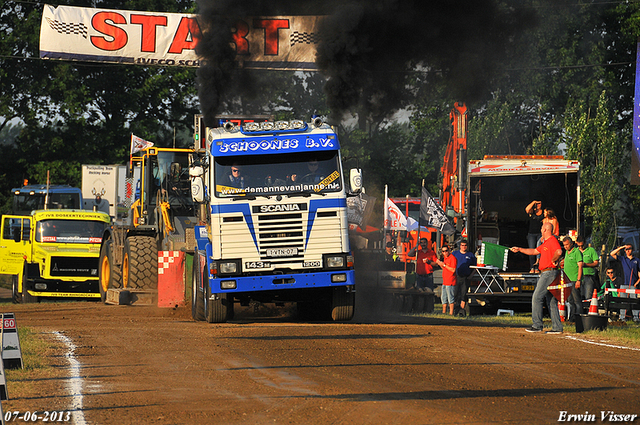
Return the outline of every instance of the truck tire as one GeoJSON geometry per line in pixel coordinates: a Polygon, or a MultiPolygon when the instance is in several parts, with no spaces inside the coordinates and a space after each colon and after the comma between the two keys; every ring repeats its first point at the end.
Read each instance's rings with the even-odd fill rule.
{"type": "Polygon", "coordinates": [[[232,307],[230,308],[231,297],[226,294],[216,294],[216,299],[211,301],[211,295],[212,295],[208,279],[205,279],[205,292],[204,307],[205,317],[208,323],[223,323],[227,321],[229,317],[230,311],[232,311],[232,307]]]}
{"type": "Polygon", "coordinates": [[[193,320],[198,321],[202,321],[205,319],[204,310],[204,292],[199,290],[199,272],[200,274],[199,255],[197,250],[194,255],[192,271],[192,301],[191,306],[192,316],[193,320]]]}
{"type": "Polygon", "coordinates": [[[19,282],[18,277],[18,275],[12,275],[12,302],[17,304],[22,302],[22,296],[18,289],[19,282]]]}
{"type": "Polygon", "coordinates": [[[355,306],[355,292],[345,287],[333,287],[331,317],[334,321],[347,321],[353,318],[355,306]]]}
{"type": "Polygon", "coordinates": [[[144,236],[131,236],[125,242],[122,269],[122,277],[123,287],[127,289],[157,289],[158,254],[156,240],[154,237],[144,236]]]}
{"type": "Polygon", "coordinates": [[[39,297],[30,295],[27,290],[31,287],[32,283],[28,278],[28,267],[26,263],[25,264],[23,273],[22,288],[22,303],[35,303],[39,302],[39,297]]]}
{"type": "Polygon", "coordinates": [[[120,267],[116,267],[114,263],[114,249],[112,240],[107,240],[103,245],[100,253],[99,266],[99,288],[102,302],[106,302],[106,296],[108,289],[112,288],[119,289],[122,285],[122,271],[120,267]]]}

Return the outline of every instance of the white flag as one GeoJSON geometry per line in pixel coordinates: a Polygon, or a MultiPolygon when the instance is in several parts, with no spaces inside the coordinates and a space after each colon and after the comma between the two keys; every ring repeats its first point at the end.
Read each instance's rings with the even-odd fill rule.
{"type": "Polygon", "coordinates": [[[154,143],[145,140],[132,134],[131,135],[131,146],[130,153],[133,154],[145,149],[154,145],[154,143]]]}
{"type": "Polygon", "coordinates": [[[386,229],[397,230],[406,230],[407,220],[404,214],[400,210],[395,203],[393,203],[389,198],[385,198],[385,216],[384,225],[386,229]]]}

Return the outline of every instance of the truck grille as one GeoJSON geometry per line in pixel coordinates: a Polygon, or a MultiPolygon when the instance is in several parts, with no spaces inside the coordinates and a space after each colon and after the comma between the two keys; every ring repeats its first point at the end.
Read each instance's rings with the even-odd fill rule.
{"type": "Polygon", "coordinates": [[[258,215],[257,232],[258,236],[257,241],[261,260],[268,261],[273,264],[278,264],[289,263],[295,260],[300,261],[304,255],[304,238],[303,219],[301,213],[283,213],[281,214],[266,214],[258,215]]]}
{"type": "Polygon", "coordinates": [[[50,267],[50,276],[67,277],[89,277],[98,278],[98,270],[99,258],[85,258],[63,257],[52,257],[50,267]]]}

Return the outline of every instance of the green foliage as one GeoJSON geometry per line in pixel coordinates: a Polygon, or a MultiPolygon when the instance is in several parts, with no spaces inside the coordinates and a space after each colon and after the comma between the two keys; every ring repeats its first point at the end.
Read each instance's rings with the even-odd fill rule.
{"type": "Polygon", "coordinates": [[[593,112],[583,104],[572,105],[569,109],[565,121],[566,143],[568,147],[567,156],[581,161],[581,188],[585,217],[591,225],[593,246],[605,244],[612,247],[615,237],[615,222],[614,205],[620,196],[625,176],[624,170],[628,167],[629,150],[628,135],[618,130],[615,124],[615,117],[605,91],[602,91],[596,108],[593,112]]]}

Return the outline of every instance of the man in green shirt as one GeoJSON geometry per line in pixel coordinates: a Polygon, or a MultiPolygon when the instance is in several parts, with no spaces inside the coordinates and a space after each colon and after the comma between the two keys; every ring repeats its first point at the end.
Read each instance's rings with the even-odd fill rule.
{"type": "Polygon", "coordinates": [[[587,247],[583,236],[579,235],[576,240],[576,244],[581,252],[583,257],[583,282],[581,282],[581,291],[583,300],[591,299],[593,294],[593,290],[597,288],[597,280],[596,275],[599,264],[599,256],[595,249],[591,246],[587,247]]]}
{"type": "Polygon", "coordinates": [[[582,298],[580,289],[581,285],[583,270],[583,259],[582,254],[571,238],[569,236],[565,236],[563,240],[563,244],[565,251],[564,259],[561,261],[561,265],[565,273],[571,282],[575,282],[568,301],[572,306],[572,315],[571,320],[575,321],[574,316],[583,313],[582,298]]]}

